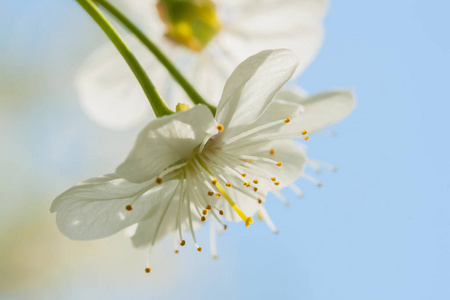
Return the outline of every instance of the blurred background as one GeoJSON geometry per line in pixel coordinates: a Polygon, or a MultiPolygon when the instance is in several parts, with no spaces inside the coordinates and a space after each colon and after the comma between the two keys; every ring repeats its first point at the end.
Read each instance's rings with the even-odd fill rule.
{"type": "MultiPolygon", "coordinates": [[[[121,233],[104,240],[85,242],[71,241],[59,232],[48,207],[56,196],[79,181],[112,171],[128,152],[140,127],[122,132],[109,131],[93,123],[81,110],[73,84],[75,72],[85,57],[107,39],[74,1],[41,0],[35,1],[20,0],[0,2],[0,299],[249,299],[450,299],[450,200],[448,124],[449,101],[447,92],[450,48],[448,11],[450,4],[443,0],[430,2],[416,0],[380,1],[333,0],[326,21],[326,39],[319,56],[297,82],[311,93],[335,87],[352,87],[359,102],[349,118],[309,140],[310,156],[339,166],[339,172],[324,171],[319,174],[309,171],[325,185],[320,189],[305,180],[298,180],[306,195],[300,199],[288,190],[285,194],[292,204],[287,208],[275,199],[269,200],[268,209],[281,234],[275,235],[260,222],[245,230],[234,224],[218,240],[219,260],[212,260],[207,250],[201,253],[188,248],[177,256],[173,254],[170,238],[154,249],[153,274],[147,275],[143,271],[147,252],[135,250],[121,233]]],[[[208,227],[200,232],[200,240],[208,241],[208,227]]]]}

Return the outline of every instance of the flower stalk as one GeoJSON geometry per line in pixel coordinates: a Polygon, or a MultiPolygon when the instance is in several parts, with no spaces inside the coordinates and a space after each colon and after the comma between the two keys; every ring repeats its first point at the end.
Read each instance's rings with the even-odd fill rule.
{"type": "Polygon", "coordinates": [[[207,102],[188,81],[180,72],[174,65],[154,43],[132,22],[123,14],[116,8],[106,0],[91,0],[100,5],[106,10],[128,29],[132,33],[142,42],[147,49],[153,53],[153,54],[167,70],[183,89],[190,98],[195,104],[202,104],[207,106],[215,116],[216,107],[207,102]]]}
{"type": "Polygon", "coordinates": [[[76,0],[100,27],[115,46],[127,63],[136,77],[151,105],[156,116],[160,117],[174,113],[166,104],[157,91],[154,85],[136,58],[112,25],[104,16],[92,0],[76,0]]]}

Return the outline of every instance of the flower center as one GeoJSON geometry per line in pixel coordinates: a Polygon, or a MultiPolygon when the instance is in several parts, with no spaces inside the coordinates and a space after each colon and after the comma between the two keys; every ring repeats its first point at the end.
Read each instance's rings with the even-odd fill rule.
{"type": "Polygon", "coordinates": [[[214,3],[210,0],[159,0],[156,5],[161,19],[166,26],[166,36],[172,40],[194,51],[201,51],[221,29],[221,25],[216,15],[216,11],[214,3]]]}

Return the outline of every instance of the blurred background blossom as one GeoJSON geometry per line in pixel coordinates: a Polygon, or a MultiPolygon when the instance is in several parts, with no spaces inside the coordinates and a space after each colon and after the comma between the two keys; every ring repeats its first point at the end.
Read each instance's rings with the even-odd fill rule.
{"type": "MultiPolygon", "coordinates": [[[[450,64],[447,10],[450,4],[442,0],[430,4],[423,1],[333,1],[325,23],[326,35],[324,47],[315,61],[299,79],[298,83],[312,93],[335,87],[354,87],[358,98],[358,107],[350,117],[308,142],[315,156],[339,166],[339,173],[324,171],[316,175],[324,184],[321,190],[304,180],[298,180],[307,195],[300,200],[291,192],[284,193],[292,205],[287,209],[272,199],[268,204],[273,219],[281,233],[275,236],[260,221],[245,230],[239,226],[232,226],[219,240],[219,259],[213,262],[207,252],[201,254],[189,248],[176,257],[172,252],[170,238],[154,250],[156,272],[148,275],[141,272],[147,253],[133,249],[122,233],[105,240],[89,242],[70,241],[59,233],[48,207],[55,196],[83,179],[110,172],[127,154],[140,127],[121,132],[111,132],[92,123],[81,110],[73,84],[77,68],[91,51],[106,41],[105,37],[74,1],[38,0],[20,0],[0,2],[0,202],[0,299],[175,299],[179,298],[200,299],[280,298],[295,299],[448,299],[450,295],[450,226],[448,136],[448,112],[450,108],[446,89],[450,64]]],[[[208,231],[202,230],[199,239],[207,241],[208,231]]]]}

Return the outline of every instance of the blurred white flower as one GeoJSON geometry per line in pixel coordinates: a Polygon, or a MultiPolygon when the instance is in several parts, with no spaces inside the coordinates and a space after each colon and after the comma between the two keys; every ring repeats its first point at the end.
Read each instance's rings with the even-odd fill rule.
{"type": "MultiPolygon", "coordinates": [[[[117,2],[124,12],[138,24],[175,64],[206,100],[211,103],[217,104],[226,79],[237,65],[247,57],[265,49],[282,48],[293,49],[299,56],[299,65],[295,74],[302,72],[316,55],[323,38],[323,20],[327,6],[327,0],[215,0],[193,0],[128,0],[117,2]]],[[[92,120],[105,127],[112,129],[126,129],[152,117],[152,112],[140,87],[131,71],[112,45],[108,43],[97,50],[88,58],[81,68],[76,79],[76,86],[80,96],[82,107],[92,120]]],[[[191,103],[184,92],[151,53],[132,37],[128,37],[131,41],[132,48],[169,105],[173,108],[177,102],[191,103]]]]}
{"type": "MultiPolygon", "coordinates": [[[[239,65],[227,81],[215,118],[205,106],[200,105],[150,122],[139,135],[134,146],[126,160],[116,169],[116,173],[90,179],[71,188],[56,198],[50,210],[57,213],[57,223],[61,231],[71,239],[86,240],[106,237],[134,224],[138,224],[132,239],[134,246],[153,245],[167,233],[174,233],[175,241],[182,246],[186,243],[182,233],[190,230],[196,249],[202,250],[195,240],[195,228],[209,217],[213,227],[217,221],[226,229],[221,216],[230,221],[244,221],[246,226],[253,222],[252,217],[263,205],[267,192],[293,182],[302,173],[306,159],[303,149],[290,139],[302,137],[302,131],[296,127],[294,117],[298,115],[299,104],[272,100],[295,71],[297,64],[296,54],[289,50],[266,50],[249,58],[239,65]]],[[[214,243],[211,247],[214,255],[215,249],[214,243]]]]}

